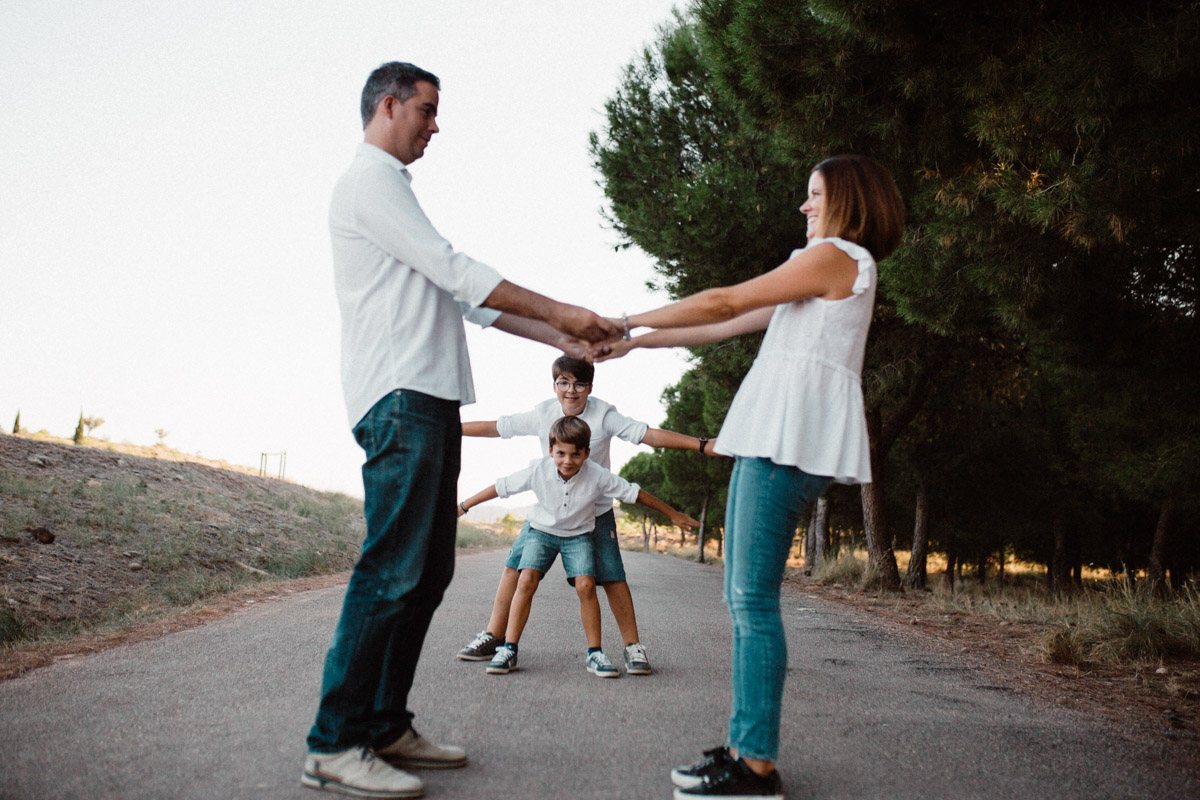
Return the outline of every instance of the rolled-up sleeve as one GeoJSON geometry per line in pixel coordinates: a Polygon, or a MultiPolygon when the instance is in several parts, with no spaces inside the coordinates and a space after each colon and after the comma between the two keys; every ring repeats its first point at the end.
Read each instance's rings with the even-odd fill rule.
{"type": "Polygon", "coordinates": [[[632,483],[617,475],[607,471],[600,481],[601,492],[604,496],[614,498],[628,504],[636,504],[640,490],[640,485],[632,483]]]}
{"type": "Polygon", "coordinates": [[[540,435],[541,417],[537,409],[519,414],[502,416],[497,419],[497,431],[500,437],[506,439],[516,436],[540,435]]]}
{"type": "Polygon", "coordinates": [[[532,488],[532,478],[537,465],[536,461],[528,467],[510,475],[498,479],[495,484],[495,488],[500,498],[506,498],[532,488]]]}
{"type": "Polygon", "coordinates": [[[632,419],[619,413],[614,407],[610,407],[605,413],[602,424],[603,431],[609,435],[634,444],[640,444],[643,440],[649,427],[647,423],[632,419]]]}
{"type": "Polygon", "coordinates": [[[362,235],[400,262],[423,275],[435,285],[473,307],[480,306],[504,279],[495,269],[455,250],[448,241],[437,232],[420,207],[409,185],[407,176],[386,162],[371,163],[360,175],[353,200],[353,213],[362,235]]]}

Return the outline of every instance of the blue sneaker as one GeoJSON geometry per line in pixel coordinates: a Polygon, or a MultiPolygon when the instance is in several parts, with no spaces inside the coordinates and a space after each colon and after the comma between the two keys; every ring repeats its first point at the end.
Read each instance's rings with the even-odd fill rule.
{"type": "Polygon", "coordinates": [[[619,672],[611,660],[601,651],[597,651],[588,654],[586,664],[588,672],[602,678],[615,678],[619,677],[619,672]]]}
{"type": "Polygon", "coordinates": [[[517,652],[508,646],[500,646],[496,651],[486,669],[487,674],[507,674],[511,671],[517,668],[517,652]]]}

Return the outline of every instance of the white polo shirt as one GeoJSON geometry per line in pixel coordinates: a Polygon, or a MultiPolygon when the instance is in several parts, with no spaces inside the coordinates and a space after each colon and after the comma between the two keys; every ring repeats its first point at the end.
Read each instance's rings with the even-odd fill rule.
{"type": "Polygon", "coordinates": [[[341,314],[341,372],[349,423],[354,426],[380,398],[397,389],[408,389],[465,404],[475,401],[463,321],[464,314],[473,309],[472,320],[487,325],[494,321],[499,312],[478,308],[503,279],[495,269],[458,252],[436,231],[421,209],[410,185],[411,176],[403,163],[373,145],[361,143],[352,164],[335,185],[329,216],[336,292],[341,314]]]}
{"type": "Polygon", "coordinates": [[[595,507],[598,501],[605,502],[611,507],[613,498],[628,503],[636,503],[640,489],[637,484],[631,483],[589,460],[585,460],[579,472],[568,481],[562,479],[552,458],[546,456],[531,463],[527,468],[497,480],[494,486],[500,498],[506,498],[523,491],[533,490],[538,502],[526,518],[530,526],[542,532],[561,537],[573,537],[591,532],[595,526],[595,507]]]}

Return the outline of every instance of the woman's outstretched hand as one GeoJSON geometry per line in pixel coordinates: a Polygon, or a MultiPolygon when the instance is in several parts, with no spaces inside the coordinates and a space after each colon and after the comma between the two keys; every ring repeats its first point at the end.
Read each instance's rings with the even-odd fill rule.
{"type": "Polygon", "coordinates": [[[593,344],[591,349],[592,361],[599,362],[619,358],[627,354],[630,350],[634,348],[633,342],[622,339],[615,339],[609,341],[593,344]]]}

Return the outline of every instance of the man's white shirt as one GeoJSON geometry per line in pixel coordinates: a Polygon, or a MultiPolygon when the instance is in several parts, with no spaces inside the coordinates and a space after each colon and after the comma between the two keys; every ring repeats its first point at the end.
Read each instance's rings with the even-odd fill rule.
{"type": "Polygon", "coordinates": [[[467,405],[475,400],[462,317],[488,326],[500,313],[480,306],[503,279],[496,270],[457,251],[436,231],[420,207],[410,185],[411,176],[403,163],[371,144],[360,144],[354,161],[335,186],[329,214],[336,292],[341,314],[341,370],[348,417],[353,427],[377,401],[396,389],[408,389],[467,405]]]}

